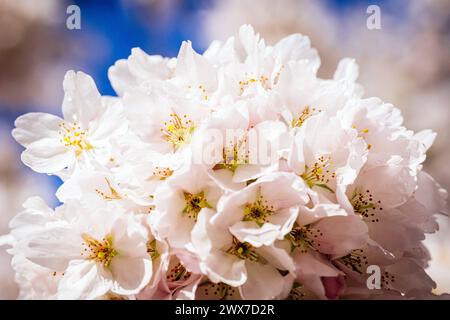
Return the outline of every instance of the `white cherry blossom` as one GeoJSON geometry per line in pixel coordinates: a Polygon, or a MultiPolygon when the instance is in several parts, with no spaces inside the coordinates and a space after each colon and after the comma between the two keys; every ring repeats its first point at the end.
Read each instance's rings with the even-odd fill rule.
{"type": "Polygon", "coordinates": [[[59,299],[91,299],[98,298],[110,292],[121,295],[129,295],[137,293],[149,282],[152,274],[152,264],[147,245],[149,238],[148,232],[145,226],[141,225],[138,218],[129,214],[122,214],[118,207],[111,205],[97,207],[93,210],[84,203],[76,202],[68,202],[53,212],[47,208],[29,208],[12,221],[12,225],[19,232],[14,232],[15,243],[12,250],[19,253],[25,258],[40,266],[51,270],[54,275],[60,275],[55,295],[59,299]],[[44,219],[45,224],[30,230],[24,223],[37,219],[44,219]]]}
{"type": "Polygon", "coordinates": [[[331,80],[316,76],[321,60],[305,35],[293,34],[269,46],[250,25],[243,25],[235,35],[223,41],[214,41],[204,53],[195,52],[190,41],[183,42],[176,59],[148,54],[138,48],[132,48],[130,57],[117,61],[107,73],[118,97],[101,97],[91,77],[81,72],[68,71],[64,80],[63,118],[38,112],[18,117],[12,135],[25,148],[21,160],[35,171],[59,176],[64,181],[55,194],[61,203],[55,209],[49,208],[40,197],[29,198],[10,224],[11,232],[0,238],[0,245],[9,245],[21,299],[402,299],[433,297],[434,281],[425,273],[431,256],[422,242],[427,234],[437,232],[436,214],[444,213],[448,193],[421,168],[436,135],[430,130],[414,132],[404,126],[401,112],[395,106],[376,97],[365,97],[363,87],[357,83],[359,67],[352,58],[341,59],[331,80]],[[367,286],[368,266],[379,266],[381,273],[381,288],[371,291],[367,286]]]}
{"type": "Polygon", "coordinates": [[[21,154],[23,162],[37,172],[57,174],[66,169],[71,172],[76,164],[85,165],[93,161],[103,164],[107,163],[111,152],[109,141],[113,136],[125,133],[127,129],[127,123],[122,113],[121,101],[117,99],[107,99],[101,97],[91,77],[81,72],[69,71],[65,76],[63,85],[65,94],[62,106],[63,119],[54,115],[43,113],[28,113],[18,118],[15,123],[16,127],[13,131],[14,138],[27,149],[21,154]]]}

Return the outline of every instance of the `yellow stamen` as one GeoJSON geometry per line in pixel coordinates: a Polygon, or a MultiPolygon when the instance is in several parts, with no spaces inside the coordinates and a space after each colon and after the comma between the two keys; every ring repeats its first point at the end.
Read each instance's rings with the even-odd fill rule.
{"type": "Polygon", "coordinates": [[[77,157],[84,151],[93,149],[93,147],[87,140],[87,132],[81,129],[81,127],[76,123],[69,125],[65,122],[64,122],[59,125],[60,129],[59,133],[61,137],[60,141],[65,147],[70,148],[74,150],[77,157]]]}
{"type": "Polygon", "coordinates": [[[190,141],[191,136],[195,129],[193,122],[185,115],[181,118],[180,116],[175,113],[169,115],[171,119],[167,122],[164,123],[165,128],[162,128],[161,131],[163,135],[168,142],[172,143],[175,152],[181,145],[191,142],[190,141]]]}
{"type": "Polygon", "coordinates": [[[84,250],[85,252],[80,254],[83,256],[87,253],[87,259],[95,261],[107,268],[109,268],[112,260],[118,253],[113,247],[113,239],[111,234],[109,234],[100,241],[96,239],[85,233],[81,235],[84,241],[83,244],[86,248],[84,250]]]}

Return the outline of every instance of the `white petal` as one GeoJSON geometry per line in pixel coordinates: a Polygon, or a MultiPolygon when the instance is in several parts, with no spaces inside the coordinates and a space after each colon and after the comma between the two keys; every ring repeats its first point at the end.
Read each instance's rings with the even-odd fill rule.
{"type": "Polygon", "coordinates": [[[307,60],[314,72],[316,72],[320,66],[320,58],[316,50],[311,48],[309,38],[305,36],[298,34],[293,34],[282,39],[275,45],[274,50],[275,55],[284,63],[294,60],[298,61],[301,60],[307,60]]]}
{"type": "Polygon", "coordinates": [[[222,282],[232,286],[238,286],[246,282],[247,277],[247,273],[245,267],[245,261],[226,253],[219,251],[213,251],[207,258],[205,262],[204,271],[208,276],[211,281],[215,283],[222,282]]]}
{"type": "Polygon", "coordinates": [[[114,90],[119,96],[123,96],[126,90],[131,87],[135,87],[137,85],[136,78],[131,73],[129,69],[128,62],[126,59],[120,59],[115,62],[115,64],[108,69],[108,77],[114,90]]]}
{"type": "Polygon", "coordinates": [[[350,216],[335,216],[324,218],[315,223],[312,228],[319,234],[314,240],[318,243],[320,243],[320,252],[328,254],[340,255],[344,255],[355,249],[363,247],[368,242],[368,229],[366,225],[359,216],[354,215],[350,216]]]}
{"type": "Polygon", "coordinates": [[[248,280],[239,288],[243,299],[256,300],[271,300],[277,297],[284,289],[284,280],[282,275],[273,267],[269,265],[264,265],[260,263],[248,262],[246,264],[248,275],[248,280]]]}
{"type": "Polygon", "coordinates": [[[23,254],[31,261],[45,267],[58,271],[64,271],[71,260],[85,259],[82,255],[83,249],[81,236],[77,235],[69,228],[57,227],[48,230],[46,229],[36,234],[32,234],[32,238],[26,239],[26,245],[21,249],[23,254]]]}
{"type": "Polygon", "coordinates": [[[26,200],[22,206],[26,209],[12,218],[10,222],[9,227],[12,229],[23,227],[43,227],[45,222],[50,220],[54,214],[53,210],[50,209],[44,201],[44,200],[39,197],[31,197],[26,200]]]}
{"type": "Polygon", "coordinates": [[[58,298],[65,300],[89,300],[97,298],[108,292],[112,284],[111,280],[109,279],[110,275],[97,266],[95,263],[84,260],[73,261],[69,266],[61,280],[61,281],[58,287],[58,298]]]}
{"type": "Polygon", "coordinates": [[[259,247],[265,245],[270,245],[274,243],[279,237],[280,231],[280,226],[269,223],[266,223],[260,227],[256,223],[252,221],[241,221],[236,223],[229,228],[230,232],[238,239],[242,242],[249,242],[252,246],[259,247]]]}
{"type": "Polygon", "coordinates": [[[21,155],[21,160],[28,166],[34,170],[41,173],[57,173],[63,169],[72,167],[75,161],[75,155],[73,151],[63,146],[56,140],[51,141],[40,140],[30,145],[21,155]]]}
{"type": "Polygon", "coordinates": [[[82,72],[68,71],[64,78],[63,85],[65,94],[62,106],[62,110],[65,120],[81,123],[84,128],[88,128],[91,121],[93,121],[103,109],[100,95],[92,78],[88,75],[82,72]]]}
{"type": "Polygon", "coordinates": [[[33,143],[42,139],[60,139],[58,132],[60,128],[59,127],[63,120],[56,116],[50,114],[44,113],[28,113],[19,117],[15,121],[15,128],[12,132],[13,137],[22,145],[26,147],[33,143]]]}
{"type": "Polygon", "coordinates": [[[147,248],[146,244],[148,239],[148,234],[147,230],[136,217],[129,215],[131,216],[122,216],[117,219],[112,227],[111,231],[113,238],[113,248],[119,252],[120,256],[129,257],[147,257],[147,248]]]}
{"type": "Polygon", "coordinates": [[[139,257],[135,258],[125,257],[118,255],[112,259],[110,267],[114,281],[113,286],[111,290],[116,293],[125,295],[138,293],[144,286],[148,284],[152,276],[152,262],[149,257],[147,258],[139,257]]]}
{"type": "Polygon", "coordinates": [[[355,82],[358,77],[359,71],[358,69],[358,65],[356,64],[354,59],[347,58],[343,58],[339,63],[336,71],[334,75],[334,79],[337,80],[345,80],[351,82],[355,82]]]}
{"type": "Polygon", "coordinates": [[[97,140],[108,139],[113,136],[122,135],[127,133],[128,125],[123,110],[122,104],[118,101],[114,101],[107,106],[102,114],[99,114],[97,121],[91,123],[90,129],[89,131],[90,135],[89,139],[93,141],[97,140]]]}
{"type": "Polygon", "coordinates": [[[324,297],[325,293],[322,282],[320,280],[321,277],[333,277],[337,276],[342,273],[320,254],[315,251],[310,250],[306,253],[296,253],[293,258],[297,272],[297,275],[300,281],[316,294],[319,296],[324,297]]]}

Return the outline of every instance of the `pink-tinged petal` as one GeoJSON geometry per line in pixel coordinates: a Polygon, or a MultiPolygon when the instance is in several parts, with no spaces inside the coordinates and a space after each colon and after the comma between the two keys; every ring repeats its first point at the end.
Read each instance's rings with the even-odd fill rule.
{"type": "Polygon", "coordinates": [[[190,242],[190,234],[192,229],[195,224],[195,220],[188,218],[183,212],[183,210],[186,205],[182,191],[175,188],[171,188],[167,185],[166,185],[157,190],[155,197],[155,202],[156,206],[159,210],[154,213],[154,228],[159,237],[168,239],[169,244],[173,247],[179,248],[183,248],[186,244],[190,242]]]}
{"type": "MultiPolygon", "coordinates": [[[[417,186],[416,177],[411,174],[411,170],[407,167],[398,165],[385,165],[368,169],[361,172],[354,184],[349,191],[354,191],[369,190],[375,199],[381,201],[381,205],[384,209],[396,207],[403,204],[411,197],[417,186]]],[[[352,196],[351,192],[347,192],[350,198],[352,196]]]]}
{"type": "Polygon", "coordinates": [[[272,167],[276,170],[279,160],[279,154],[278,152],[282,144],[281,138],[288,132],[286,126],[283,122],[264,119],[265,121],[260,122],[250,129],[247,134],[248,143],[249,161],[252,164],[268,167],[272,167]]]}
{"type": "Polygon", "coordinates": [[[212,249],[212,243],[209,230],[210,226],[209,227],[211,217],[213,216],[215,212],[209,209],[202,209],[198,216],[197,222],[193,228],[191,232],[191,240],[192,244],[191,251],[194,252],[201,257],[207,256],[212,249]]]}
{"type": "Polygon", "coordinates": [[[234,182],[233,179],[234,175],[233,172],[227,169],[220,169],[218,170],[211,170],[208,172],[211,178],[218,186],[226,191],[236,191],[240,190],[246,186],[244,182],[234,182]]]}
{"type": "Polygon", "coordinates": [[[155,287],[147,287],[143,290],[136,296],[137,300],[171,300],[172,298],[172,292],[164,285],[165,281],[161,279],[161,281],[157,283],[155,287]]]}
{"type": "Polygon", "coordinates": [[[195,274],[200,274],[201,272],[199,264],[200,264],[200,259],[194,254],[190,252],[185,249],[175,249],[170,252],[173,254],[178,258],[181,264],[185,267],[187,271],[192,273],[195,274]]]}
{"type": "Polygon", "coordinates": [[[445,210],[446,200],[448,195],[445,189],[441,188],[439,184],[435,182],[433,178],[423,171],[418,174],[418,186],[412,197],[404,204],[397,208],[405,217],[404,222],[409,225],[419,227],[424,233],[432,233],[438,230],[439,227],[436,221],[435,214],[439,212],[446,214],[445,210]]]}
{"type": "MultiPolygon", "coordinates": [[[[172,299],[172,293],[169,288],[168,283],[166,277],[166,273],[169,267],[170,260],[170,256],[165,252],[161,257],[161,259],[157,269],[153,271],[153,278],[149,284],[145,286],[143,290],[137,294],[137,300],[168,300],[172,299]]],[[[155,261],[153,261],[153,265],[155,268],[155,261]]]]}
{"type": "Polygon", "coordinates": [[[232,178],[232,182],[236,184],[244,183],[244,182],[256,179],[266,174],[273,172],[277,169],[277,163],[273,163],[275,164],[264,166],[256,164],[243,164],[239,165],[234,174],[232,178]]]}
{"type": "Polygon", "coordinates": [[[315,246],[321,252],[327,254],[340,255],[344,255],[355,249],[363,247],[369,239],[367,226],[359,216],[334,216],[332,217],[324,218],[320,220],[311,227],[311,232],[314,236],[315,246]]]}
{"type": "Polygon", "coordinates": [[[245,266],[245,261],[224,252],[216,250],[209,255],[201,266],[203,273],[207,274],[208,278],[215,283],[223,282],[231,286],[237,286],[241,285],[246,282],[247,278],[247,272],[245,266]]]}
{"type": "Polygon", "coordinates": [[[263,246],[255,250],[257,254],[262,256],[265,260],[269,261],[270,265],[280,270],[284,271],[288,271],[293,274],[295,270],[295,266],[292,258],[288,251],[283,248],[278,247],[277,244],[270,246],[263,246]]]}
{"type": "Polygon", "coordinates": [[[247,242],[256,247],[260,247],[264,245],[270,245],[274,243],[279,237],[280,233],[280,226],[270,223],[265,223],[261,226],[258,226],[255,222],[251,221],[241,221],[232,225],[229,230],[239,241],[243,242],[247,242]]]}
{"type": "Polygon", "coordinates": [[[239,288],[242,298],[250,300],[272,300],[279,296],[284,290],[284,277],[279,273],[277,269],[271,266],[253,262],[247,262],[246,265],[248,277],[246,282],[241,286],[239,288]]]}
{"type": "Polygon", "coordinates": [[[428,212],[433,213],[443,212],[446,202],[448,195],[447,191],[440,186],[430,175],[422,171],[418,176],[418,188],[414,194],[414,198],[427,209],[428,212]]]}
{"type": "Polygon", "coordinates": [[[296,175],[292,173],[285,173],[282,172],[278,173],[274,173],[263,177],[255,183],[259,185],[261,190],[261,194],[267,202],[274,206],[275,210],[283,208],[287,208],[302,204],[306,204],[309,200],[306,187],[302,180],[296,175]]]}
{"type": "Polygon", "coordinates": [[[306,252],[308,253],[303,253],[296,251],[293,257],[294,262],[297,274],[301,278],[309,276],[327,277],[331,277],[336,276],[341,272],[335,267],[319,253],[311,250],[306,252]]]}
{"type": "Polygon", "coordinates": [[[416,133],[412,138],[410,144],[415,146],[407,149],[412,149],[416,152],[412,154],[410,161],[413,168],[418,168],[422,162],[426,160],[426,153],[428,149],[432,146],[437,135],[436,133],[428,129],[426,129],[416,133]]]}
{"type": "Polygon", "coordinates": [[[274,224],[279,226],[280,228],[278,239],[281,240],[291,231],[297,218],[299,209],[297,206],[279,210],[274,214],[268,217],[268,223],[274,224]]]}
{"type": "Polygon", "coordinates": [[[342,273],[320,254],[317,252],[309,250],[307,253],[302,253],[297,250],[294,254],[293,258],[296,270],[297,280],[320,298],[325,299],[326,295],[326,291],[322,282],[322,277],[334,277],[342,273]]]}
{"type": "Polygon", "coordinates": [[[325,290],[325,296],[329,299],[333,300],[336,299],[345,292],[345,281],[342,275],[335,277],[323,277],[322,280],[325,290]]]}
{"type": "Polygon", "coordinates": [[[216,227],[210,222],[215,213],[209,209],[203,209],[199,214],[197,223],[192,231],[192,242],[186,246],[189,251],[197,255],[199,262],[199,267],[202,274],[206,274],[211,281],[215,283],[223,282],[233,286],[238,286],[245,282],[247,277],[245,266],[245,261],[238,258],[225,252],[223,248],[232,244],[232,235],[225,229],[216,227]]]}
{"type": "Polygon", "coordinates": [[[347,216],[347,213],[338,205],[329,203],[331,204],[319,204],[313,207],[314,208],[309,208],[305,206],[300,207],[299,213],[297,219],[297,223],[301,226],[307,225],[315,222],[322,218],[336,216],[347,216]]]}
{"type": "Polygon", "coordinates": [[[289,154],[288,163],[289,166],[296,174],[301,175],[305,172],[305,165],[306,161],[304,151],[304,145],[305,141],[303,136],[299,134],[298,134],[296,135],[295,135],[292,142],[291,149],[289,154]]]}
{"type": "Polygon", "coordinates": [[[392,210],[387,210],[377,216],[379,218],[379,222],[369,223],[369,236],[386,250],[394,253],[403,251],[415,247],[421,241],[425,239],[425,235],[419,225],[412,224],[408,217],[403,215],[397,209],[390,209],[392,210]]]}
{"type": "Polygon", "coordinates": [[[256,200],[257,194],[257,188],[251,185],[237,192],[226,195],[223,196],[218,203],[217,208],[218,214],[211,219],[212,224],[216,226],[225,226],[225,228],[243,219],[243,211],[242,206],[248,203],[251,203],[256,200]]]}
{"type": "Polygon", "coordinates": [[[385,281],[384,285],[392,289],[394,289],[407,294],[413,292],[431,292],[432,289],[436,288],[436,284],[425,271],[419,263],[413,259],[409,258],[405,258],[385,268],[385,272],[388,272],[388,277],[385,277],[385,281]],[[391,281],[393,276],[395,277],[395,281],[391,281]]]}
{"type": "Polygon", "coordinates": [[[196,292],[198,287],[201,282],[203,277],[200,275],[191,275],[191,277],[195,278],[195,281],[193,281],[186,286],[177,291],[174,295],[174,298],[178,300],[195,300],[196,296],[196,292]]]}

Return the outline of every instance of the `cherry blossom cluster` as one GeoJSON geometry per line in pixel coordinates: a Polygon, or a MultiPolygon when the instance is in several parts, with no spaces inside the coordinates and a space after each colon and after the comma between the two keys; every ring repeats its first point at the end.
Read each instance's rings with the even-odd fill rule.
{"type": "Polygon", "coordinates": [[[320,58],[306,36],[294,34],[269,47],[250,26],[244,25],[236,35],[223,42],[216,41],[202,54],[195,53],[190,42],[183,42],[176,59],[150,55],[135,47],[127,59],[117,61],[109,70],[109,78],[118,97],[101,96],[92,78],[81,72],[70,71],[65,75],[62,117],[44,113],[27,113],[16,120],[13,136],[23,146],[22,161],[36,172],[59,176],[63,182],[55,194],[61,204],[53,210],[37,196],[24,202],[24,210],[11,220],[10,247],[21,299],[301,299],[422,298],[429,297],[436,283],[424,272],[430,257],[422,242],[426,234],[437,231],[436,215],[444,210],[447,194],[421,167],[436,135],[428,129],[415,133],[404,127],[399,109],[375,97],[363,98],[363,88],[357,83],[358,67],[352,59],[342,59],[332,79],[317,78],[320,58]],[[371,266],[379,268],[379,279],[368,286],[371,266]]]}

